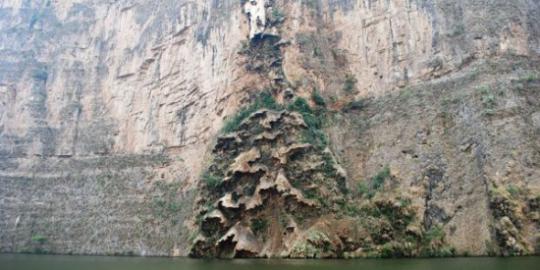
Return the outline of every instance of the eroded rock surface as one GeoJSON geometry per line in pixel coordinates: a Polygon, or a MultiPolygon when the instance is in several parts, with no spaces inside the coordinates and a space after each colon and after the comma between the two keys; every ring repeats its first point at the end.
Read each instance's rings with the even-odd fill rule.
{"type": "MultiPolygon", "coordinates": [[[[307,127],[298,112],[268,110],[264,109],[254,113],[242,122],[237,132],[232,135],[220,137],[213,151],[214,160],[203,178],[203,191],[198,202],[202,207],[198,210],[200,223],[200,236],[196,239],[191,252],[191,256],[232,257],[268,257],[285,256],[293,251],[295,244],[290,245],[304,236],[317,221],[332,213],[332,207],[344,199],[345,179],[337,173],[336,164],[330,152],[311,144],[302,142],[302,137],[307,127]],[[234,136],[234,146],[227,143],[234,136]]],[[[299,256],[297,251],[289,256],[299,256]]],[[[327,256],[337,256],[328,252],[327,256]]]]}

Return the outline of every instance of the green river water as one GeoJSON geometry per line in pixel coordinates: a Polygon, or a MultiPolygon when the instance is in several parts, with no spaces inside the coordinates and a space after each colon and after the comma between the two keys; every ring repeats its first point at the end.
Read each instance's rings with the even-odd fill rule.
{"type": "Polygon", "coordinates": [[[198,270],[285,270],[330,269],[349,270],[356,269],[379,270],[469,270],[540,270],[540,257],[502,258],[460,258],[438,259],[387,259],[383,260],[375,259],[343,260],[198,260],[178,258],[150,258],[128,257],[105,257],[71,256],[21,255],[0,255],[0,270],[108,270],[171,270],[175,269],[198,270]]]}

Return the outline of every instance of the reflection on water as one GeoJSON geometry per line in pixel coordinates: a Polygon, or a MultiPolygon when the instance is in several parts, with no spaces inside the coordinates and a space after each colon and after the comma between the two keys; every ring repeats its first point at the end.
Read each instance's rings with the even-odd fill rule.
{"type": "Polygon", "coordinates": [[[540,269],[540,257],[506,258],[462,258],[440,259],[399,259],[379,260],[371,259],[349,260],[231,260],[227,261],[221,260],[196,260],[180,258],[149,258],[127,257],[99,257],[77,256],[51,256],[29,255],[0,255],[0,270],[96,270],[170,270],[174,269],[199,270],[288,270],[329,269],[350,270],[354,269],[381,270],[468,270],[517,270],[540,269]]]}

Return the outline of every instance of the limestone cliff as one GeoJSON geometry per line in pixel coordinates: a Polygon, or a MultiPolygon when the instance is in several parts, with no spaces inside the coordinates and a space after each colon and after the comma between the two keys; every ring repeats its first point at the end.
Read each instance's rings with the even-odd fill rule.
{"type": "Polygon", "coordinates": [[[540,156],[540,7],[539,1],[409,0],[225,0],[221,1],[81,0],[0,0],[0,252],[45,252],[69,254],[113,254],[242,257],[253,256],[318,257],[488,255],[525,255],[539,252],[540,156]]]}

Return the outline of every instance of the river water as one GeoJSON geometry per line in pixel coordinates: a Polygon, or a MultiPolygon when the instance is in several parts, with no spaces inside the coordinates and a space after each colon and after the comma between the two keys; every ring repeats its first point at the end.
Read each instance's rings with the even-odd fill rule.
{"type": "Polygon", "coordinates": [[[356,270],[360,269],[373,270],[508,270],[540,270],[540,257],[504,258],[460,258],[438,259],[387,259],[383,260],[375,259],[341,260],[198,260],[179,258],[151,258],[129,257],[106,257],[72,256],[24,255],[0,255],[0,270],[108,270],[177,270],[181,269],[190,270],[309,270],[313,269],[318,270],[334,269],[343,270],[356,270]]]}

